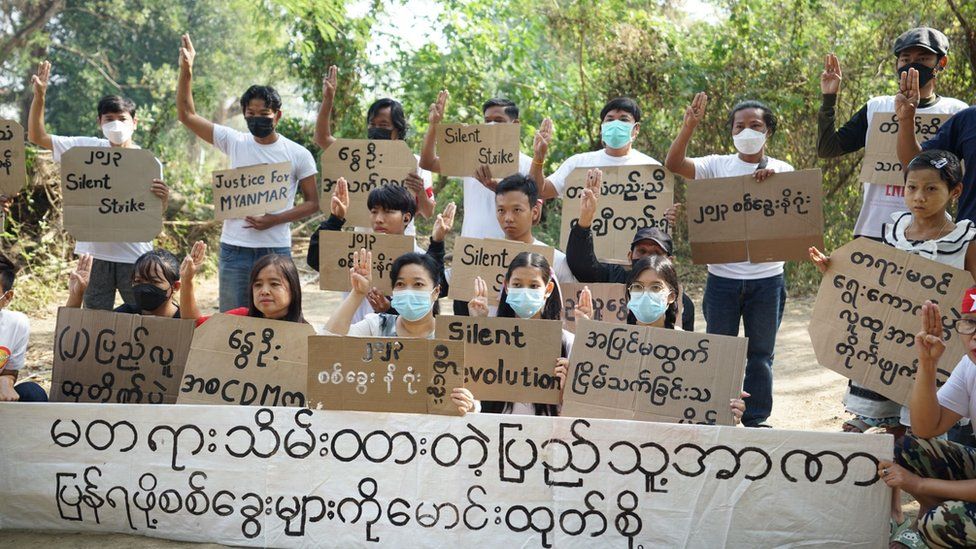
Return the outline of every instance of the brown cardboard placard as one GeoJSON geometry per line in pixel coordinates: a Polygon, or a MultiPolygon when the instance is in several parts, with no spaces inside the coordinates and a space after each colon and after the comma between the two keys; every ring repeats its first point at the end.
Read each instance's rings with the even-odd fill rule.
{"type": "MultiPolygon", "coordinates": [[[[897,155],[897,137],[899,122],[895,113],[889,112],[875,112],[871,120],[859,177],[861,181],[875,184],[905,186],[903,168],[897,155]]],[[[953,114],[916,114],[915,119],[915,137],[919,142],[923,142],[935,136],[939,129],[953,114]]]]}
{"type": "Polygon", "coordinates": [[[261,164],[233,169],[213,171],[211,180],[216,220],[221,221],[228,219],[241,219],[248,216],[257,216],[286,209],[290,206],[288,194],[291,186],[291,177],[292,165],[289,161],[272,164],[261,164]]]}
{"type": "Polygon", "coordinates": [[[59,309],[54,341],[54,356],[50,400],[57,402],[91,402],[172,404],[176,402],[194,331],[194,321],[96,310],[63,307],[59,309]]]}
{"type": "Polygon", "coordinates": [[[430,339],[333,336],[313,336],[308,339],[310,361],[307,380],[307,394],[308,406],[313,409],[417,413],[447,415],[461,415],[451,399],[451,389],[464,387],[464,346],[463,342],[430,339]]]}
{"type": "Polygon", "coordinates": [[[392,287],[389,276],[393,261],[400,256],[415,251],[415,240],[412,236],[344,231],[319,230],[320,286],[322,290],[351,291],[349,270],[353,262],[353,254],[363,247],[372,251],[373,266],[372,285],[385,291],[392,287]]]}
{"type": "Polygon", "coordinates": [[[195,331],[178,399],[178,404],[204,404],[272,406],[305,406],[307,366],[308,337],[316,334],[309,324],[223,314],[215,314],[195,331]]]}
{"type": "Polygon", "coordinates": [[[578,303],[579,293],[585,287],[589,287],[592,295],[593,309],[593,316],[590,320],[619,324],[626,324],[628,313],[626,294],[626,285],[621,283],[560,283],[560,291],[564,306],[563,315],[563,327],[568,331],[575,333],[576,329],[575,309],[578,303]]]}
{"type": "Polygon", "coordinates": [[[688,232],[694,264],[750,261],[754,263],[790,260],[806,260],[809,246],[823,247],[822,172],[818,169],[774,174],[760,184],[751,174],[734,177],[689,181],[687,196],[688,232]]]}
{"type": "Polygon", "coordinates": [[[520,153],[520,124],[477,124],[443,123],[436,126],[436,148],[440,161],[441,176],[474,177],[476,170],[483,165],[489,166],[493,178],[501,178],[518,173],[520,153]]]}
{"type": "Polygon", "coordinates": [[[579,319],[570,362],[569,376],[563,398],[562,416],[702,424],[733,425],[733,419],[728,400],[739,397],[742,388],[748,339],[659,328],[623,325],[579,319]]]}
{"type": "Polygon", "coordinates": [[[556,320],[527,320],[518,318],[439,316],[436,320],[436,338],[464,342],[465,385],[478,400],[559,404],[561,391],[558,380],[553,372],[561,350],[562,332],[561,322],[556,320]]]}
{"type": "Polygon", "coordinates": [[[474,281],[477,276],[483,277],[488,286],[488,302],[493,305],[498,303],[501,289],[509,263],[521,252],[534,252],[545,256],[550,265],[554,265],[554,249],[544,245],[526,244],[521,242],[498,239],[483,239],[463,237],[456,237],[451,268],[452,272],[448,297],[455,300],[470,301],[474,296],[474,281]]]}
{"type": "MultiPolygon", "coordinates": [[[[623,166],[601,167],[603,181],[596,214],[590,227],[593,237],[594,252],[601,261],[622,264],[629,264],[627,257],[633,237],[638,230],[645,227],[656,227],[668,233],[672,229],[664,216],[665,211],[674,204],[674,176],[660,165],[623,166]]],[[[562,200],[562,212],[560,238],[560,248],[566,249],[571,228],[576,225],[580,211],[580,200],[589,168],[577,168],[567,178],[562,200]]]]}
{"type": "Polygon", "coordinates": [[[162,230],[162,202],[151,191],[152,180],[162,178],[162,166],[149,150],[114,147],[72,147],[61,156],[61,188],[63,199],[63,228],[79,241],[110,242],[140,242],[153,240],[162,230]]]}
{"type": "Polygon", "coordinates": [[[914,337],[921,327],[916,313],[926,300],[939,303],[942,315],[943,338],[947,343],[947,348],[939,364],[938,375],[940,385],[946,380],[958,361],[966,352],[963,340],[952,328],[953,321],[961,317],[960,304],[965,290],[975,284],[970,273],[863,238],[858,238],[831,253],[829,267],[822,280],[809,325],[809,332],[818,363],[898,403],[907,404],[915,378],[918,352],[914,345],[914,337]]]}
{"type": "Polygon", "coordinates": [[[347,180],[349,191],[349,206],[346,213],[347,226],[371,227],[367,202],[368,193],[375,188],[389,184],[405,186],[404,180],[411,173],[418,173],[418,160],[403,140],[373,140],[337,139],[321,155],[322,189],[319,208],[328,215],[330,211],[331,195],[336,182],[341,176],[347,180]]]}
{"type": "Polygon", "coordinates": [[[0,194],[12,196],[20,192],[25,186],[27,182],[25,147],[25,130],[17,121],[0,118],[0,194]]]}

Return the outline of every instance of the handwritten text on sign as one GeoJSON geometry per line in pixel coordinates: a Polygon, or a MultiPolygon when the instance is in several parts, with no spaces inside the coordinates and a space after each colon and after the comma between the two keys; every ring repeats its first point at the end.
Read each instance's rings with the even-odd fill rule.
{"type": "Polygon", "coordinates": [[[739,397],[744,373],[747,339],[648,327],[624,326],[581,319],[577,321],[576,338],[570,360],[571,376],[564,394],[563,414],[571,416],[687,423],[733,425],[728,400],[739,397]]]}
{"type": "Polygon", "coordinates": [[[320,263],[320,289],[338,291],[351,291],[349,270],[354,264],[353,254],[362,248],[372,251],[372,286],[385,289],[392,287],[390,280],[390,273],[393,261],[401,255],[415,251],[415,241],[412,236],[340,231],[329,231],[323,230],[319,232],[320,243],[319,247],[320,263]]]}
{"type": "Polygon", "coordinates": [[[292,166],[290,162],[272,164],[263,164],[227,170],[216,171],[212,172],[212,186],[216,220],[236,219],[283,210],[290,206],[289,200],[292,166]]]}
{"type": "Polygon", "coordinates": [[[436,130],[436,143],[442,175],[462,177],[473,177],[480,166],[485,165],[489,167],[493,178],[502,178],[518,172],[520,152],[519,147],[520,124],[479,124],[475,125],[453,124],[438,124],[436,130]]]}
{"type": "Polygon", "coordinates": [[[822,173],[817,169],[775,174],[762,182],[757,182],[753,175],[693,181],[688,182],[687,206],[688,228],[694,263],[762,262],[806,259],[809,246],[823,246],[822,173]]]}
{"type": "Polygon", "coordinates": [[[458,415],[458,410],[451,399],[451,389],[464,387],[464,346],[462,342],[439,340],[395,338],[373,338],[334,336],[317,336],[309,338],[308,407],[332,410],[352,410],[382,412],[401,412],[458,415]]]}
{"type": "Polygon", "coordinates": [[[584,287],[588,287],[591,293],[593,310],[591,320],[620,324],[626,323],[629,311],[627,307],[626,285],[618,283],[567,283],[559,285],[564,307],[563,311],[564,329],[575,333],[575,309],[578,305],[579,295],[584,287]]]}
{"type": "Polygon", "coordinates": [[[320,207],[326,213],[330,212],[331,194],[335,184],[340,177],[344,177],[348,183],[349,193],[349,205],[346,215],[346,220],[351,226],[366,227],[371,226],[367,204],[367,198],[370,190],[387,185],[404,186],[408,174],[418,172],[417,159],[403,140],[366,140],[338,139],[323,152],[321,157],[322,181],[322,191],[320,207]]]}
{"type": "Polygon", "coordinates": [[[305,406],[308,337],[315,334],[314,328],[307,324],[223,314],[216,314],[195,330],[178,400],[179,404],[221,404],[279,406],[305,406]]]}
{"type": "Polygon", "coordinates": [[[50,397],[52,401],[67,402],[93,402],[167,404],[175,403],[193,335],[194,321],[143,315],[135,315],[87,309],[59,308],[54,345],[54,359],[50,397]]]}
{"type": "MultiPolygon", "coordinates": [[[[602,167],[603,181],[596,213],[590,228],[593,236],[594,250],[599,260],[616,263],[629,263],[627,256],[636,230],[647,227],[656,227],[665,232],[670,232],[670,227],[663,214],[674,203],[674,176],[662,167],[654,165],[634,166],[602,167]]],[[[577,223],[580,211],[580,201],[589,168],[578,168],[568,176],[562,203],[560,243],[563,250],[567,245],[570,231],[577,223]]]]}
{"type": "Polygon", "coordinates": [[[916,314],[927,299],[939,303],[942,314],[943,337],[948,346],[938,372],[939,384],[944,383],[959,358],[966,353],[963,341],[951,326],[961,316],[958,308],[965,290],[974,284],[972,276],[967,272],[860,237],[834,251],[830,257],[830,267],[822,280],[809,327],[812,342],[819,363],[898,403],[907,404],[915,378],[918,352],[913,339],[921,326],[916,314]]]}
{"type": "Polygon", "coordinates": [[[556,361],[560,356],[562,336],[560,320],[527,320],[514,318],[439,316],[436,322],[437,338],[464,342],[465,386],[480,400],[549,404],[560,403],[561,387],[554,373],[556,361]]]}
{"type": "Polygon", "coordinates": [[[545,256],[551,266],[554,262],[554,251],[552,247],[498,239],[482,239],[463,237],[457,237],[455,241],[453,256],[451,281],[449,291],[449,297],[456,300],[469,301],[474,297],[474,277],[482,277],[488,285],[487,299],[490,304],[497,304],[502,286],[510,263],[521,252],[533,252],[545,256]]]}
{"type": "Polygon", "coordinates": [[[0,493],[18,495],[0,499],[0,521],[4,528],[112,532],[239,546],[300,547],[448,547],[463,542],[473,547],[588,547],[598,538],[601,548],[669,547],[787,547],[824,539],[837,546],[874,547],[887,536],[889,491],[877,477],[878,461],[892,458],[891,436],[824,433],[472,413],[464,417],[214,406],[171,406],[163,414],[149,406],[0,403],[0,471],[0,493]],[[844,509],[809,520],[811,509],[844,509]],[[774,510],[776,520],[756,520],[774,510]]]}
{"type": "Polygon", "coordinates": [[[25,133],[23,127],[16,121],[5,119],[0,119],[0,194],[5,194],[9,196],[15,195],[23,189],[27,182],[25,150],[25,133]]]}
{"type": "Polygon", "coordinates": [[[79,241],[137,242],[150,241],[162,230],[162,205],[160,199],[151,193],[152,180],[162,178],[161,164],[148,150],[111,147],[73,147],[61,156],[61,186],[63,197],[64,228],[79,241]]]}
{"type": "MultiPolygon", "coordinates": [[[[861,167],[860,181],[876,184],[904,186],[905,182],[903,168],[897,156],[897,136],[899,124],[896,114],[889,112],[875,112],[872,118],[861,167]]],[[[918,142],[923,142],[935,136],[942,124],[953,115],[947,114],[918,114],[915,118],[915,135],[918,142]]]]}

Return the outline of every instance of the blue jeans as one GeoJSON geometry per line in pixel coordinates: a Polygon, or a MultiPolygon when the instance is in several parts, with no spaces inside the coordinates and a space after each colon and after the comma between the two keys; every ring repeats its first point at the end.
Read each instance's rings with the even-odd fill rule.
{"type": "Polygon", "coordinates": [[[25,381],[14,385],[14,389],[18,394],[20,402],[48,402],[48,396],[41,386],[34,382],[29,381],[25,381]]]}
{"type": "Polygon", "coordinates": [[[291,258],[291,250],[287,247],[259,248],[242,247],[228,244],[222,242],[220,246],[219,265],[219,310],[223,312],[240,307],[247,307],[249,300],[249,283],[252,267],[261,257],[271,254],[285,255],[291,258]]]}
{"type": "Polygon", "coordinates": [[[742,423],[748,427],[767,421],[772,409],[772,368],[776,335],[782,319],[786,298],[784,275],[752,280],[736,280],[709,274],[703,300],[703,315],[706,321],[706,331],[710,334],[738,336],[741,318],[745,328],[745,336],[748,340],[744,388],[751,396],[745,400],[747,406],[742,423]]]}

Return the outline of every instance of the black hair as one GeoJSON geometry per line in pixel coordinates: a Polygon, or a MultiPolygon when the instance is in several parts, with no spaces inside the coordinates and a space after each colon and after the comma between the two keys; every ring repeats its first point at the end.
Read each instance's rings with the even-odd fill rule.
{"type": "Polygon", "coordinates": [[[963,184],[963,169],[957,156],[950,152],[936,149],[929,149],[921,152],[911,160],[904,172],[904,177],[907,182],[908,172],[927,169],[936,171],[941,179],[945,182],[950,191],[963,184]]]}
{"type": "Polygon", "coordinates": [[[18,269],[11,259],[4,254],[0,253],[0,293],[5,293],[12,289],[17,271],[18,269]]]}
{"type": "Polygon", "coordinates": [[[377,114],[382,110],[388,108],[390,109],[390,116],[393,126],[397,131],[398,139],[402,140],[405,139],[408,133],[408,127],[403,107],[401,103],[391,98],[383,98],[375,101],[371,104],[367,112],[367,126],[371,123],[377,114]]]}
{"type": "Polygon", "coordinates": [[[503,98],[492,98],[484,103],[482,109],[483,115],[490,107],[503,107],[505,114],[511,119],[516,121],[519,117],[519,108],[513,101],[503,98]]]}
{"type": "Polygon", "coordinates": [[[515,191],[521,192],[527,195],[530,208],[535,206],[538,200],[538,188],[534,180],[529,176],[518,174],[514,174],[501,180],[496,187],[495,192],[496,196],[515,191]]]}
{"type": "MultiPolygon", "coordinates": [[[[545,285],[551,280],[555,281],[551,267],[547,259],[541,254],[530,252],[521,252],[513,258],[508,267],[505,277],[505,283],[499,301],[497,317],[516,318],[516,313],[507,302],[507,284],[516,268],[529,267],[540,269],[545,285]]],[[[543,306],[540,317],[545,320],[561,320],[562,302],[558,282],[543,306]]]]}
{"type": "Polygon", "coordinates": [[[391,211],[400,211],[404,213],[409,213],[412,219],[415,217],[417,206],[416,200],[411,192],[404,187],[390,184],[375,188],[368,194],[367,201],[367,207],[370,211],[375,207],[381,207],[386,210],[391,211]]]}
{"type": "MultiPolygon", "coordinates": [[[[440,275],[441,267],[437,260],[425,253],[410,252],[400,256],[394,260],[390,269],[390,273],[391,287],[395,286],[397,280],[401,269],[408,265],[419,265],[427,272],[434,285],[444,288],[440,275]]],[[[439,302],[435,299],[432,309],[433,316],[439,316],[439,302]]]]}
{"type": "Polygon", "coordinates": [[[134,118],[136,114],[136,105],[132,100],[118,95],[109,95],[103,97],[98,103],[97,108],[98,116],[100,117],[106,114],[113,114],[127,112],[134,118]]]}
{"type": "MultiPolygon", "coordinates": [[[[678,303],[681,297],[681,288],[677,273],[672,262],[666,256],[658,255],[646,256],[635,262],[627,278],[625,291],[626,301],[630,300],[630,288],[644,271],[651,269],[674,291],[675,298],[665,311],[665,322],[664,327],[668,329],[674,329],[677,318],[678,303]]],[[[633,313],[628,311],[627,324],[635,325],[637,320],[633,313]]]]}
{"type": "Polygon", "coordinates": [[[180,275],[180,262],[175,255],[168,251],[163,249],[155,249],[141,255],[136,261],[133,267],[133,282],[137,275],[144,280],[149,281],[155,279],[157,275],[157,266],[164,279],[172,286],[175,282],[179,281],[180,275]]]}
{"type": "Polygon", "coordinates": [[[303,317],[301,283],[296,266],[290,257],[278,254],[267,254],[258,259],[253,266],[249,277],[248,294],[248,317],[264,318],[263,314],[255,307],[253,288],[257,278],[262,270],[270,265],[277,268],[286,280],[291,298],[285,317],[279,320],[303,323],[307,323],[303,317]]]}
{"type": "Polygon", "coordinates": [[[248,104],[255,99],[263,100],[266,106],[275,112],[281,111],[282,101],[280,96],[276,89],[270,86],[256,85],[251,85],[244,93],[241,97],[240,102],[242,113],[246,112],[248,104]]]}
{"type": "Polygon", "coordinates": [[[763,119],[767,129],[767,138],[772,136],[775,132],[777,127],[777,120],[771,109],[765,103],[755,100],[746,100],[738,103],[731,110],[727,120],[727,127],[729,132],[733,130],[735,114],[741,110],[752,109],[758,109],[762,111],[763,119]]]}
{"type": "Polygon", "coordinates": [[[602,122],[610,111],[617,110],[621,110],[630,113],[634,118],[635,122],[639,122],[641,119],[641,110],[637,103],[634,99],[627,97],[618,97],[608,101],[601,111],[600,116],[600,121],[602,122]]]}

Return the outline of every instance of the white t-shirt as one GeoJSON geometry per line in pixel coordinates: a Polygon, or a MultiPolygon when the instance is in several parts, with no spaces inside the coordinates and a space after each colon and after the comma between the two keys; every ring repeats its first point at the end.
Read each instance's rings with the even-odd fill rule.
{"type": "MultiPolygon", "coordinates": [[[[559,283],[574,283],[578,282],[568,265],[565,253],[553,247],[554,253],[554,262],[552,268],[559,283]]],[[[548,244],[536,238],[533,243],[534,245],[549,246],[548,244]]]]}
{"type": "MultiPolygon", "coordinates": [[[[93,242],[77,241],[74,252],[79,255],[84,254],[91,254],[93,258],[104,261],[133,264],[143,254],[152,250],[152,242],[93,242]]],[[[68,150],[74,147],[110,147],[111,143],[107,139],[83,136],[59,136],[51,135],[53,160],[60,163],[63,154],[68,150]]]]}
{"type": "MultiPolygon", "coordinates": [[[[463,185],[463,199],[464,217],[461,233],[463,237],[504,239],[505,235],[497,220],[496,211],[495,193],[488,189],[473,177],[463,177],[462,181],[463,185]]],[[[519,161],[519,174],[526,176],[530,174],[532,163],[532,158],[520,152],[519,161]]]]}
{"type": "MultiPolygon", "coordinates": [[[[863,195],[862,206],[853,232],[854,236],[867,236],[878,238],[882,236],[882,225],[889,222],[893,213],[905,210],[906,206],[904,200],[904,187],[899,185],[879,185],[867,183],[863,183],[863,195]]],[[[935,104],[915,110],[917,114],[953,114],[968,107],[966,103],[954,98],[941,97],[935,104]]],[[[869,129],[875,113],[895,112],[894,96],[879,96],[870,99],[867,104],[867,119],[869,129]]],[[[870,139],[870,128],[866,140],[870,139]]]]}
{"type": "MultiPolygon", "coordinates": [[[[728,155],[712,155],[691,159],[695,166],[695,180],[722,178],[749,175],[756,171],[758,164],[743,162],[736,153],[728,155]]],[[[772,277],[783,273],[784,262],[775,262],[753,263],[748,261],[722,264],[708,264],[708,271],[713,275],[731,279],[744,280],[751,280],[772,277]]],[[[771,169],[778,173],[795,171],[791,165],[771,157],[767,157],[767,169],[771,169]]]]}
{"type": "Polygon", "coordinates": [[[644,165],[661,165],[657,160],[632,148],[626,156],[612,156],[606,153],[606,149],[576,154],[565,160],[554,173],[549,176],[548,179],[555,187],[560,197],[564,191],[566,178],[577,168],[585,168],[615,166],[644,165]]]}
{"type": "Polygon", "coordinates": [[[959,362],[944,385],[936,392],[939,404],[966,418],[976,418],[976,399],[973,398],[973,394],[976,389],[976,366],[967,354],[959,362]]]}
{"type": "MultiPolygon", "coordinates": [[[[261,164],[271,164],[285,162],[290,162],[292,166],[288,196],[289,207],[270,213],[279,213],[292,207],[300,180],[317,173],[316,161],[308,150],[280,134],[275,142],[270,144],[259,144],[250,132],[242,132],[226,126],[214,124],[213,141],[216,148],[228,156],[231,169],[261,164]]],[[[245,227],[245,219],[228,219],[223,222],[221,242],[236,246],[252,248],[291,247],[291,234],[290,223],[282,223],[263,231],[245,227]]]]}
{"type": "Polygon", "coordinates": [[[24,365],[30,330],[28,317],[23,313],[3,308],[0,312],[0,370],[20,370],[24,365]]]}

